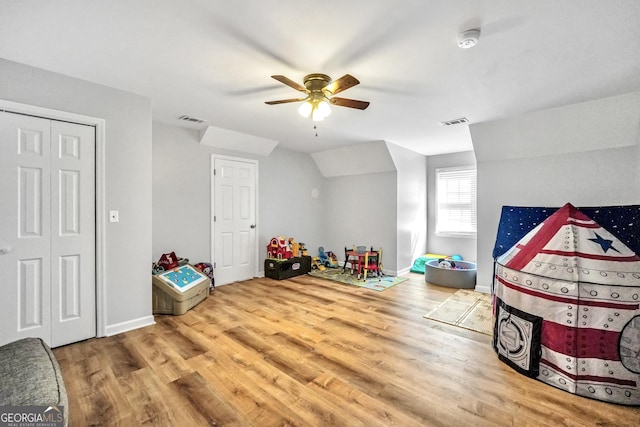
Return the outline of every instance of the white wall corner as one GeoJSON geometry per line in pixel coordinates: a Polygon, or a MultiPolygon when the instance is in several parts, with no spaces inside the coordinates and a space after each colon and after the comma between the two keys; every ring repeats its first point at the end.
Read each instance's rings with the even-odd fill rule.
{"type": "Polygon", "coordinates": [[[200,132],[200,144],[212,147],[266,156],[270,155],[279,142],[272,140],[230,130],[211,126],[208,126],[200,132]]]}

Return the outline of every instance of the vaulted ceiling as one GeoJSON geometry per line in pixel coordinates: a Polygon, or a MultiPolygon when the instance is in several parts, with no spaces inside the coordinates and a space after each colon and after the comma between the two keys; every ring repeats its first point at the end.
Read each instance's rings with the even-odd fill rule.
{"type": "Polygon", "coordinates": [[[0,57],[146,96],[152,99],[154,120],[198,129],[211,126],[277,141],[279,146],[308,153],[366,142],[385,140],[427,155],[472,150],[468,125],[442,126],[440,122],[465,116],[472,123],[494,120],[533,111],[640,90],[640,1],[634,0],[399,0],[395,1],[369,0],[111,0],[5,1],[0,2],[0,57]],[[301,94],[269,77],[278,73],[301,83],[306,73],[326,73],[335,79],[349,72],[362,82],[340,95],[372,103],[366,111],[334,106],[327,120],[315,123],[298,115],[296,103],[268,106],[263,101],[297,97],[301,94]],[[469,50],[457,47],[458,34],[472,27],[482,30],[478,45],[469,50]],[[205,124],[193,124],[177,119],[183,114],[204,120],[205,124]]]}

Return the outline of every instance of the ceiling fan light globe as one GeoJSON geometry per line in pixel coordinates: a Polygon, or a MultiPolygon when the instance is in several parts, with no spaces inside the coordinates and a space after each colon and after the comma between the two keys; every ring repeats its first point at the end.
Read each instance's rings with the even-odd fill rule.
{"type": "Polygon", "coordinates": [[[317,110],[325,117],[329,116],[331,114],[331,110],[329,104],[326,100],[322,100],[317,106],[317,110]]]}
{"type": "Polygon", "coordinates": [[[312,109],[312,104],[306,101],[302,103],[298,109],[299,114],[304,117],[307,118],[311,115],[312,109]]]}
{"type": "Polygon", "coordinates": [[[316,107],[313,111],[311,116],[313,121],[323,121],[325,117],[325,115],[317,108],[316,107]]]}

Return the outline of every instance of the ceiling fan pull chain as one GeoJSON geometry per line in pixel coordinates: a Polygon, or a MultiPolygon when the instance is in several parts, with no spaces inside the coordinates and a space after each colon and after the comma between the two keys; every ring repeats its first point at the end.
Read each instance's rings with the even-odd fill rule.
{"type": "Polygon", "coordinates": [[[316,132],[315,131],[315,136],[318,137],[317,127],[315,124],[314,127],[313,127],[316,132]]]}

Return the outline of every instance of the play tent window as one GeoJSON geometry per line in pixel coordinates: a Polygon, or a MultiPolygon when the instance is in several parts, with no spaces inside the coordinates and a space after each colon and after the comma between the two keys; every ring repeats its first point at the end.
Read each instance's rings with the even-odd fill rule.
{"type": "Polygon", "coordinates": [[[436,221],[436,234],[442,235],[475,236],[477,231],[476,166],[466,166],[453,168],[440,168],[436,170],[436,198],[437,202],[436,221]]]}

